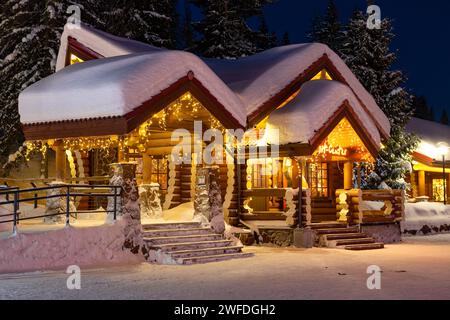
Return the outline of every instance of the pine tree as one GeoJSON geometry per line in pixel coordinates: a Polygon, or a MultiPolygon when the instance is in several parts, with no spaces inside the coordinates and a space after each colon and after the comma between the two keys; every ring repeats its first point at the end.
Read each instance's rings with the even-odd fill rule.
{"type": "Polygon", "coordinates": [[[192,13],[189,0],[185,0],[184,7],[184,15],[183,36],[183,45],[185,49],[190,50],[194,47],[194,33],[192,25],[192,13]]]}
{"type": "Polygon", "coordinates": [[[63,1],[9,1],[2,6],[3,18],[0,24],[0,80],[0,121],[2,129],[0,136],[0,163],[5,162],[8,155],[16,151],[23,141],[18,110],[18,97],[21,91],[35,82],[51,74],[54,70],[61,32],[63,23],[61,23],[65,7],[63,1]]]}
{"type": "Polygon", "coordinates": [[[257,37],[257,44],[258,50],[259,50],[263,51],[277,46],[277,39],[276,34],[270,32],[265,18],[262,14],[260,17],[259,27],[257,37]]]}
{"type": "Polygon", "coordinates": [[[282,37],[280,44],[282,46],[290,45],[291,43],[290,37],[288,32],[285,32],[282,37]]]}
{"type": "Polygon", "coordinates": [[[2,3],[0,14],[0,87],[0,163],[5,162],[9,154],[14,153],[22,143],[24,138],[22,133],[18,111],[18,95],[28,86],[54,72],[62,29],[69,15],[66,11],[70,5],[79,5],[81,9],[81,19],[99,29],[121,36],[132,38],[156,45],[171,47],[175,44],[174,27],[176,23],[176,0],[127,1],[93,0],[59,0],[31,1],[12,0],[2,3]]]}
{"type": "Polygon", "coordinates": [[[102,0],[94,5],[96,9],[93,11],[99,11],[97,15],[97,22],[103,24],[99,27],[105,31],[112,34],[136,40],[160,47],[173,48],[176,43],[176,25],[177,21],[176,5],[176,1],[172,0],[118,0],[114,1],[102,0]]]}
{"type": "Polygon", "coordinates": [[[429,106],[428,105],[426,98],[423,96],[414,96],[412,100],[412,107],[414,111],[414,117],[426,120],[433,121],[434,121],[433,108],[429,106]]]}
{"type": "Polygon", "coordinates": [[[378,187],[382,181],[392,188],[407,188],[404,179],[408,168],[406,164],[410,162],[412,152],[417,145],[417,139],[414,135],[406,133],[405,127],[414,113],[411,103],[411,98],[409,94],[404,88],[405,77],[400,70],[392,70],[392,66],[396,59],[396,53],[389,49],[394,36],[391,20],[384,18],[381,23],[381,29],[367,29],[367,17],[362,11],[355,11],[346,29],[346,37],[340,49],[340,53],[352,71],[374,98],[379,106],[390,120],[391,128],[391,137],[380,152],[376,164],[371,187],[378,187]]]}
{"type": "Polygon", "coordinates": [[[440,120],[440,123],[445,125],[449,125],[449,119],[448,114],[446,110],[447,109],[444,109],[440,120]]]}
{"type": "Polygon", "coordinates": [[[339,20],[339,16],[337,7],[334,0],[329,0],[325,15],[317,17],[313,20],[312,28],[308,36],[311,41],[325,44],[329,46],[330,48],[336,52],[340,52],[343,34],[341,24],[339,20]]]}
{"type": "Polygon", "coordinates": [[[250,55],[258,52],[258,40],[257,33],[251,29],[247,22],[248,19],[255,16],[261,16],[264,4],[272,2],[269,0],[249,0],[245,1],[235,0],[191,0],[202,12],[203,16],[202,20],[194,24],[195,30],[199,33],[200,38],[196,43],[195,51],[206,57],[213,58],[233,59],[250,55]]]}

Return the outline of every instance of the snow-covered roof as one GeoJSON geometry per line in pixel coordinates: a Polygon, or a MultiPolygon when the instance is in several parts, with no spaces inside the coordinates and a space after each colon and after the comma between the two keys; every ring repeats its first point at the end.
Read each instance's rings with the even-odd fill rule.
{"type": "MultiPolygon", "coordinates": [[[[259,112],[259,108],[285,89],[301,75],[306,73],[319,61],[325,57],[330,62],[345,84],[322,84],[318,90],[336,90],[339,86],[339,94],[315,93],[314,102],[321,106],[342,104],[342,95],[351,96],[357,109],[365,113],[365,118],[370,118],[370,131],[376,141],[380,140],[379,133],[371,132],[374,126],[387,136],[390,131],[389,120],[377,105],[374,99],[364,88],[341,59],[324,44],[299,44],[271,49],[253,56],[234,60],[201,59],[193,54],[182,51],[161,49],[138,42],[114,36],[82,24],[80,29],[72,29],[65,27],[58,56],[57,67],[58,72],[24,90],[19,97],[19,110],[23,124],[32,124],[120,116],[124,116],[158,95],[191,72],[213,98],[219,102],[240,125],[247,126],[247,118],[259,112]],[[100,54],[103,58],[65,67],[68,42],[70,36],[87,48],[100,54]]],[[[305,84],[301,95],[305,94],[305,88],[316,87],[312,84],[305,84]]],[[[303,137],[310,137],[310,132],[305,129],[303,137]]],[[[297,108],[305,108],[300,103],[297,108]]]]}
{"type": "Polygon", "coordinates": [[[408,124],[406,128],[408,132],[416,134],[421,140],[418,147],[416,151],[421,154],[429,157],[433,159],[437,159],[439,157],[437,149],[437,144],[441,142],[445,142],[450,145],[450,127],[442,124],[431,121],[416,118],[412,118],[408,124]]]}
{"type": "Polygon", "coordinates": [[[325,55],[330,59],[334,66],[338,70],[349,86],[362,101],[376,120],[388,135],[390,131],[389,120],[378,106],[373,98],[362,85],[339,56],[325,45],[317,43],[311,44],[297,44],[274,48],[252,56],[234,60],[219,60],[209,59],[205,61],[242,100],[247,108],[247,115],[256,112],[260,106],[278,93],[325,55]]]}
{"type": "Polygon", "coordinates": [[[318,80],[306,82],[302,87],[300,92],[297,97],[285,106],[272,112],[267,121],[267,127],[269,140],[271,135],[270,130],[275,128],[279,130],[279,141],[280,145],[284,145],[294,143],[309,143],[324,125],[338,110],[347,100],[349,106],[362,124],[375,144],[381,145],[381,138],[376,126],[372,120],[365,111],[358,100],[355,95],[349,87],[337,81],[318,80]]]}
{"type": "Polygon", "coordinates": [[[110,57],[136,53],[158,51],[162,49],[141,42],[120,37],[114,36],[105,32],[98,30],[83,23],[81,23],[79,28],[74,28],[72,24],[67,24],[64,28],[61,38],[61,42],[56,65],[56,71],[59,71],[65,67],[66,59],[66,55],[68,47],[68,38],[71,37],[77,40],[87,47],[104,57],[110,57]]]}
{"type": "Polygon", "coordinates": [[[69,66],[58,72],[34,84],[23,91],[19,97],[19,110],[22,124],[28,124],[58,121],[124,116],[163,91],[192,71],[195,77],[227,110],[242,126],[246,126],[246,114],[244,106],[237,96],[205,65],[201,59],[190,53],[182,51],[159,50],[149,53],[141,53],[95,60],[69,66]]]}

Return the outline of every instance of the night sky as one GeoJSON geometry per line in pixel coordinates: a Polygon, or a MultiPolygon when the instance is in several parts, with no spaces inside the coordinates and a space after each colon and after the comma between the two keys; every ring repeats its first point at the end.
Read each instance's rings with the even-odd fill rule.
{"type": "MultiPolygon", "coordinates": [[[[440,119],[442,108],[446,108],[450,114],[450,1],[444,0],[423,0],[419,1],[401,0],[379,0],[374,2],[381,7],[382,17],[389,17],[394,19],[394,30],[397,36],[393,43],[392,48],[399,51],[399,56],[395,67],[401,69],[408,77],[407,87],[413,94],[426,96],[429,104],[434,108],[435,118],[440,119]]],[[[267,6],[265,11],[267,21],[271,31],[276,31],[279,36],[288,30],[292,43],[298,43],[306,42],[306,34],[310,28],[313,17],[324,13],[329,0],[279,0],[274,4],[267,6]]],[[[367,8],[367,0],[335,0],[341,14],[341,20],[345,22],[355,8],[367,8]]],[[[194,11],[194,21],[198,16],[198,12],[194,11]]]]}
{"type": "MultiPolygon", "coordinates": [[[[411,1],[405,0],[379,0],[374,2],[381,7],[382,17],[390,17],[394,19],[394,30],[397,36],[393,43],[392,48],[399,51],[399,56],[396,67],[404,71],[408,78],[407,86],[414,94],[426,96],[430,105],[434,107],[436,118],[440,117],[442,108],[446,108],[450,113],[450,1],[444,0],[411,1]]],[[[285,31],[289,31],[292,42],[307,42],[305,35],[310,28],[312,17],[323,13],[329,0],[280,0],[266,8],[266,17],[270,28],[280,35],[285,31]]],[[[342,20],[346,20],[355,8],[367,8],[366,0],[336,0],[342,20]]]]}

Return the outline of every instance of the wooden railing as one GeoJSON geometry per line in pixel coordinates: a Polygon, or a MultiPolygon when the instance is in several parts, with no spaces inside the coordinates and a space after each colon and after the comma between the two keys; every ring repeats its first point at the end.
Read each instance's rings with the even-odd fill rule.
{"type": "Polygon", "coordinates": [[[355,189],[351,190],[336,190],[336,201],[337,217],[344,221],[343,216],[347,211],[347,222],[350,224],[373,223],[392,222],[402,221],[405,216],[405,191],[401,190],[364,190],[355,189]],[[378,207],[380,208],[369,208],[374,205],[379,202],[378,207]]]}
{"type": "MultiPolygon", "coordinates": [[[[109,184],[109,176],[94,176],[92,177],[87,177],[79,178],[81,177],[63,179],[49,178],[38,178],[34,179],[30,178],[23,179],[7,178],[0,178],[0,185],[8,187],[13,187],[21,189],[26,189],[31,190],[37,188],[45,187],[51,185],[49,184],[56,181],[60,181],[66,184],[109,184]]],[[[34,206],[36,207],[39,205],[37,204],[44,205],[46,201],[37,199],[37,195],[31,191],[25,196],[30,199],[34,199],[29,203],[33,202],[34,206]]]]}
{"type": "MultiPolygon", "coordinates": [[[[251,206],[251,202],[255,200],[255,198],[266,198],[270,197],[277,198],[281,198],[286,202],[281,216],[286,220],[286,224],[291,227],[295,227],[301,224],[306,225],[311,223],[311,199],[309,190],[302,190],[302,195],[299,199],[298,191],[291,188],[279,188],[275,189],[265,188],[258,188],[256,189],[246,190],[242,192],[243,199],[242,208],[243,212],[242,212],[246,219],[256,219],[261,218],[261,215],[255,214],[251,206]]],[[[271,215],[275,217],[277,212],[267,212],[265,218],[269,219],[271,215]]]]}

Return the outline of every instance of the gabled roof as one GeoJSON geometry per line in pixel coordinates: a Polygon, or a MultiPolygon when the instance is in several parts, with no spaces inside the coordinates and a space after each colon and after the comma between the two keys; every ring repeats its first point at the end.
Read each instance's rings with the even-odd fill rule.
{"type": "Polygon", "coordinates": [[[420,159],[420,155],[428,157],[428,160],[436,159],[440,160],[440,156],[437,152],[437,144],[441,142],[445,142],[450,145],[450,128],[449,126],[434,122],[417,118],[412,118],[406,127],[408,132],[416,134],[421,140],[418,147],[416,151],[419,155],[418,156],[420,159]]]}
{"type": "Polygon", "coordinates": [[[151,53],[141,53],[89,61],[69,66],[58,72],[34,84],[22,92],[19,98],[19,110],[21,117],[21,123],[26,124],[71,120],[94,119],[108,117],[119,117],[126,116],[130,113],[182,79],[187,77],[188,73],[192,73],[192,80],[196,79],[210,94],[217,98],[218,103],[236,120],[238,126],[244,127],[246,123],[246,114],[243,104],[230,89],[197,57],[191,53],[180,51],[159,50],[151,53]]]}
{"type": "Polygon", "coordinates": [[[162,49],[137,41],[115,36],[91,27],[81,22],[80,28],[72,28],[71,25],[66,25],[61,38],[61,42],[58,54],[56,66],[56,71],[63,69],[66,65],[66,56],[70,43],[70,39],[73,39],[92,51],[103,57],[112,57],[136,53],[160,51],[162,49]]]}
{"type": "Polygon", "coordinates": [[[58,72],[24,90],[19,98],[19,109],[21,120],[25,127],[42,123],[89,121],[97,119],[120,117],[127,119],[135,117],[138,112],[152,110],[152,106],[162,101],[168,91],[173,91],[187,81],[191,82],[200,94],[208,97],[209,109],[212,113],[219,112],[236,127],[251,127],[273,111],[318,72],[324,68],[352,94],[354,99],[370,120],[368,126],[377,128],[374,138],[377,142],[381,133],[383,138],[388,137],[390,129],[389,121],[377,105],[372,97],[363,87],[341,59],[324,44],[300,44],[276,48],[245,58],[234,60],[221,60],[201,59],[194,55],[183,51],[160,49],[134,41],[113,36],[84,25],[79,29],[70,29],[66,26],[63,34],[57,64],[58,72]],[[66,64],[67,50],[71,43],[90,51],[92,55],[104,58],[62,68],[66,64]]]}
{"type": "Polygon", "coordinates": [[[334,119],[335,116],[339,116],[340,112],[347,108],[348,113],[352,114],[352,118],[360,123],[360,127],[364,130],[364,137],[373,148],[378,148],[381,144],[381,138],[376,126],[365,111],[352,91],[349,87],[337,81],[319,80],[315,81],[309,81],[302,86],[300,94],[293,100],[285,106],[272,112],[267,121],[267,129],[276,128],[279,130],[279,140],[280,145],[298,143],[302,143],[314,145],[326,123],[334,119]]]}

